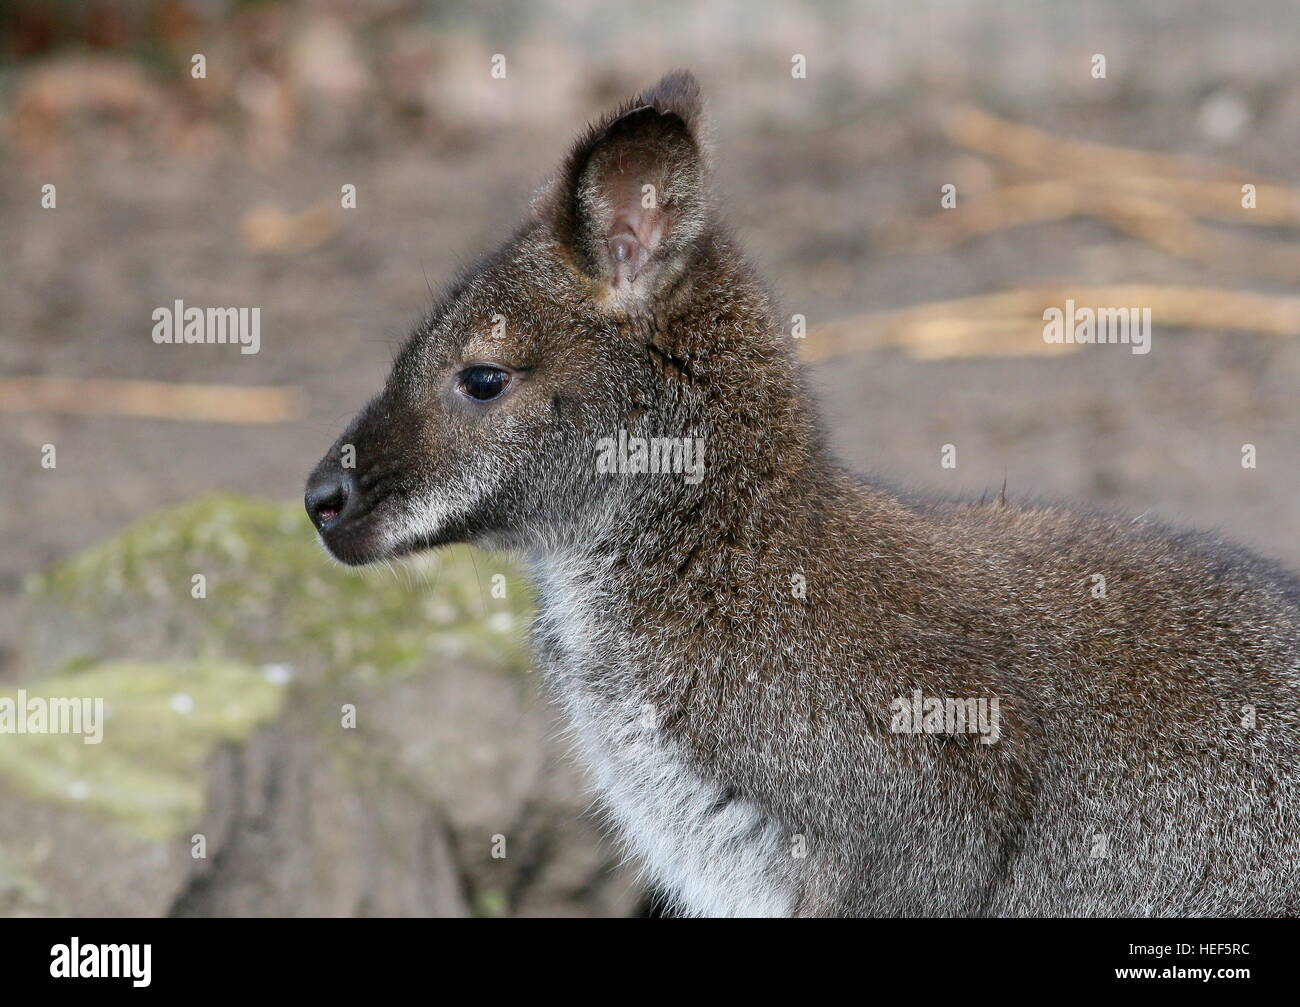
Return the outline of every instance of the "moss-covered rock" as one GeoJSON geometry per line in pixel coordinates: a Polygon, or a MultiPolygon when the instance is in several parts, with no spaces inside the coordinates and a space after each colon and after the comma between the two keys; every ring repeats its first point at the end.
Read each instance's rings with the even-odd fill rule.
{"type": "Polygon", "coordinates": [[[27,697],[82,697],[103,703],[98,742],[88,744],[87,735],[42,733],[0,736],[0,773],[31,798],[82,806],[107,816],[147,839],[166,839],[195,824],[203,809],[208,761],[219,743],[244,741],[255,728],[275,718],[280,708],[284,687],[275,677],[242,665],[221,662],[159,663],[120,661],[65,672],[24,686],[27,697]]]}
{"type": "Polygon", "coordinates": [[[338,565],[325,555],[301,507],[217,495],[201,499],[144,519],[116,537],[26,581],[24,590],[33,603],[35,656],[42,664],[64,666],[116,657],[198,657],[284,665],[311,673],[345,674],[366,681],[423,670],[440,661],[462,660],[501,670],[521,670],[529,664],[521,636],[531,609],[530,593],[510,565],[461,546],[399,566],[357,570],[338,565]],[[58,613],[55,622],[41,617],[44,612],[58,613]]]}
{"type": "Polygon", "coordinates": [[[327,559],[300,507],[220,495],[163,511],[25,582],[26,634],[19,680],[0,687],[0,695],[98,697],[106,701],[103,742],[91,746],[75,735],[0,735],[0,892],[0,913],[90,915],[587,915],[626,912],[633,889],[584,812],[588,802],[536,689],[522,635],[532,610],[530,594],[508,562],[461,547],[395,567],[355,571],[327,559]],[[493,856],[497,836],[507,837],[509,857],[493,856]]]}

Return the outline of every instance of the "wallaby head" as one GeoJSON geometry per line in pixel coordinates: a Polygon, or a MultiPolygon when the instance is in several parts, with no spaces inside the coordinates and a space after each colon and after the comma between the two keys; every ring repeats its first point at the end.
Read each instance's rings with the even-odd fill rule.
{"type": "MultiPolygon", "coordinates": [[[[588,534],[598,517],[651,499],[660,511],[703,493],[703,456],[724,441],[736,465],[752,466],[773,449],[769,432],[797,408],[797,372],[772,323],[767,295],[732,245],[712,203],[700,92],[694,77],[679,71],[587,129],[533,201],[529,219],[507,243],[461,278],[405,343],[384,389],[359,415],[316,468],[309,482],[305,505],[330,552],[346,563],[361,564],[457,541],[535,548],[588,534]],[[665,450],[678,471],[646,480],[608,479],[600,455],[626,450],[627,438],[674,438],[665,450]],[[715,438],[720,422],[733,428],[725,438],[715,438]]],[[[709,457],[710,466],[727,468],[728,461],[709,457]]]]}

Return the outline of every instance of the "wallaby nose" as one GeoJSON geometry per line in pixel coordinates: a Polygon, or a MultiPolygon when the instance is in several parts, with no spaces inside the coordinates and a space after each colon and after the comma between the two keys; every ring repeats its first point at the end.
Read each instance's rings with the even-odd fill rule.
{"type": "Polygon", "coordinates": [[[322,530],[334,520],[344,510],[352,493],[350,477],[345,473],[329,473],[315,480],[305,494],[304,503],[307,513],[318,530],[322,530]]]}

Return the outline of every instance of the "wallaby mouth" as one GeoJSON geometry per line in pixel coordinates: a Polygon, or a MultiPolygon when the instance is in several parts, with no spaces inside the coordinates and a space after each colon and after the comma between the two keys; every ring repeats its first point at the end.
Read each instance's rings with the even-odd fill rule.
{"type": "Polygon", "coordinates": [[[321,462],[308,480],[304,500],[304,506],[326,550],[339,561],[349,565],[359,566],[385,559],[391,552],[383,518],[376,514],[384,500],[367,500],[353,471],[334,464],[328,458],[321,462]]]}
{"type": "Polygon", "coordinates": [[[338,464],[333,451],[319,463],[307,482],[303,504],[324,547],[334,558],[347,565],[362,566],[471,539],[476,530],[466,521],[444,514],[421,514],[402,493],[386,486],[386,477],[377,469],[351,469],[338,464]]]}

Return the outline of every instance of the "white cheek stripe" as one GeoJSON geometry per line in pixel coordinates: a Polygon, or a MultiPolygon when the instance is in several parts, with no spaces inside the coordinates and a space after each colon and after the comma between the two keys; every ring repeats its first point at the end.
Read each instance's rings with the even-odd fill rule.
{"type": "Polygon", "coordinates": [[[478,503],[495,491],[497,484],[472,480],[457,490],[438,489],[434,491],[390,518],[384,530],[385,546],[388,550],[394,550],[418,539],[437,537],[453,520],[470,515],[478,503]]]}

